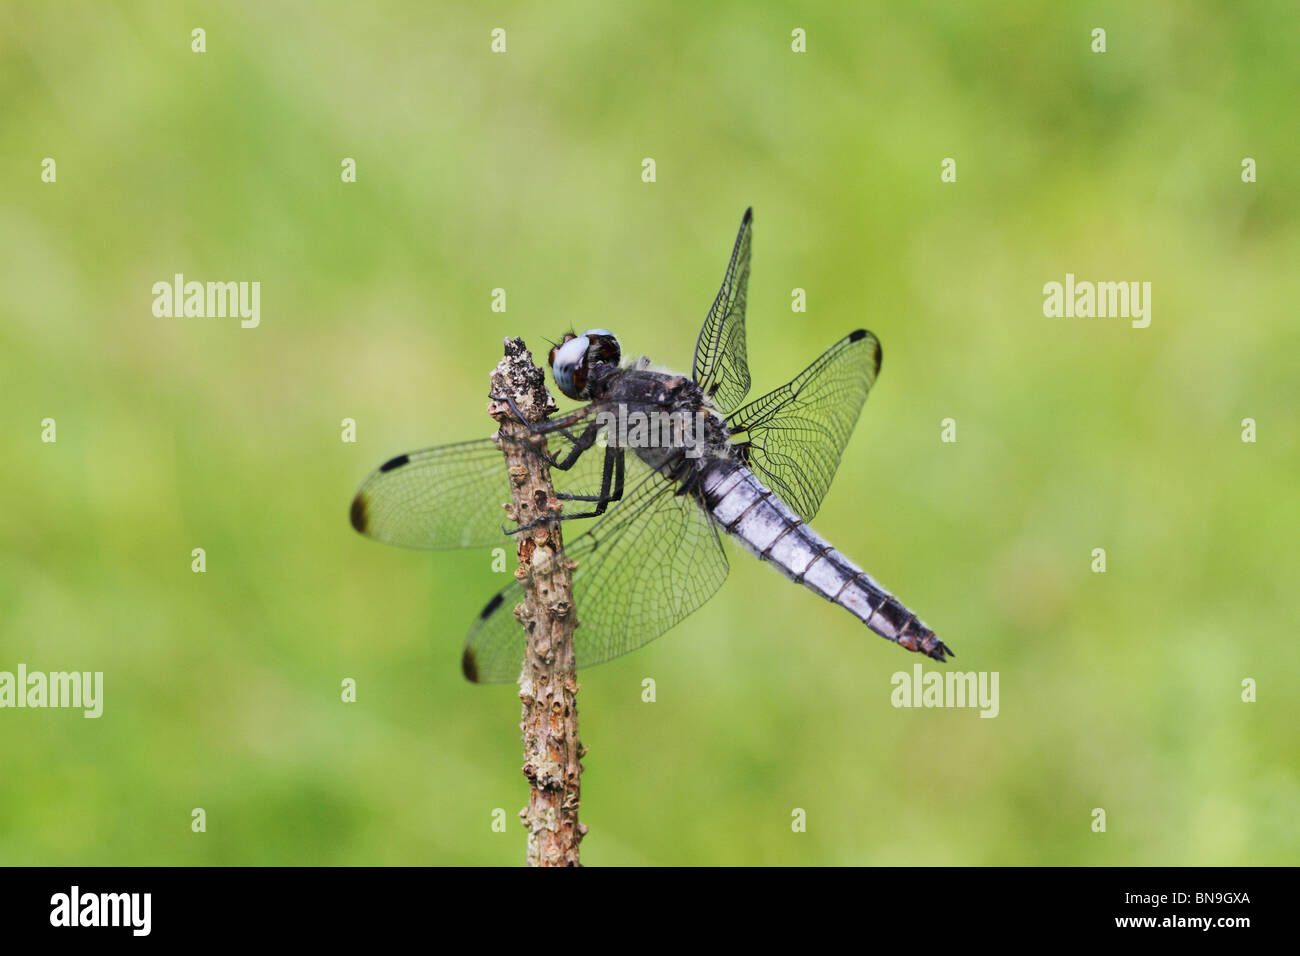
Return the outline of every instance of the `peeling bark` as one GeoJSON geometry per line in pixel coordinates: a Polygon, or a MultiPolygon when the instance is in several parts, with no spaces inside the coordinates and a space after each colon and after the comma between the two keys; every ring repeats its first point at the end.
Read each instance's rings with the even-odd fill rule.
{"type": "MultiPolygon", "coordinates": [[[[523,772],[530,782],[529,803],[519,814],[528,832],[527,861],[529,866],[579,866],[579,843],[587,828],[578,821],[582,748],[578,736],[573,631],[577,624],[573,611],[571,572],[576,565],[562,557],[561,525],[556,521],[517,535],[518,578],[525,586],[525,599],[513,611],[525,631],[524,667],[519,679],[524,749],[523,772]]],[[[545,437],[532,435],[504,401],[492,400],[487,412],[500,423],[501,445],[511,480],[512,502],[506,506],[507,516],[521,524],[560,514],[561,502],[555,498],[549,468],[531,449],[545,449],[545,437]]],[[[528,422],[537,423],[557,409],[545,384],[545,373],[535,365],[521,338],[505,340],[505,356],[491,375],[491,395],[510,397],[528,422]]]]}

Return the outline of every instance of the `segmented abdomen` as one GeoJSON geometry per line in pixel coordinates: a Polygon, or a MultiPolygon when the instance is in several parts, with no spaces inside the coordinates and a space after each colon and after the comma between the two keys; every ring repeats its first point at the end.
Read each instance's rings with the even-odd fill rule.
{"type": "Polygon", "coordinates": [[[951,652],[926,625],[872,578],[822,538],[745,467],[733,462],[714,462],[699,481],[704,502],[719,524],[757,557],[774,565],[787,577],[850,611],[880,636],[943,662],[951,652]]]}

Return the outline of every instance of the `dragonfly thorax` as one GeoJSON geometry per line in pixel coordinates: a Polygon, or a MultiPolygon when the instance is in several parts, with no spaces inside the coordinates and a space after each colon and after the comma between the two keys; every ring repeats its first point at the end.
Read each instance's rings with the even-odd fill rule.
{"type": "Polygon", "coordinates": [[[643,367],[619,368],[600,366],[594,371],[589,387],[598,419],[609,426],[607,437],[611,443],[634,451],[646,464],[666,475],[680,478],[689,471],[696,470],[708,460],[732,455],[729,430],[725,422],[709,404],[700,385],[688,376],[643,367]]]}

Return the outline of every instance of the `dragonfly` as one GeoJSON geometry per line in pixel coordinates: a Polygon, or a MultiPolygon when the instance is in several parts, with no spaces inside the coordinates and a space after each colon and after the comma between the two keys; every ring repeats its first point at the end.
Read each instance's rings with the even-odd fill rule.
{"type": "MultiPolygon", "coordinates": [[[[576,665],[581,669],[625,654],[660,636],[705,603],[722,586],[730,567],[721,539],[728,536],[789,579],[850,612],[880,637],[941,662],[954,653],[911,610],[809,526],[826,495],[862,407],[881,370],[882,348],[875,334],[859,328],[838,341],[788,383],[750,402],[745,323],[753,225],[752,208],[744,214],[720,288],[698,335],[690,376],[654,368],[645,357],[623,364],[619,340],[605,328],[565,334],[548,354],[552,377],[562,394],[585,405],[530,426],[546,443],[528,442],[531,454],[545,455],[563,509],[549,520],[587,522],[586,530],[563,546],[573,568],[572,587],[578,626],[573,636],[576,665]]],[[[504,528],[501,510],[511,491],[501,441],[498,435],[399,455],[386,461],[363,482],[350,505],[350,521],[357,531],[380,542],[415,549],[490,548],[528,527],[504,528]]],[[[522,669],[525,636],[511,609],[523,598],[524,581],[514,580],[489,600],[470,628],[462,656],[462,672],[473,682],[514,682],[522,669]]]]}

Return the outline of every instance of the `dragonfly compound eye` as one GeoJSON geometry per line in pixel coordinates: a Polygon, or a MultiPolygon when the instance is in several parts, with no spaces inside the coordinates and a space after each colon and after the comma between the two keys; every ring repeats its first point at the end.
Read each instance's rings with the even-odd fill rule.
{"type": "Polygon", "coordinates": [[[621,357],[621,349],[615,336],[606,329],[594,329],[579,335],[568,335],[562,343],[552,350],[551,365],[556,384],[565,395],[573,399],[586,400],[591,398],[588,384],[591,368],[598,363],[618,364],[621,357]]]}
{"type": "Polygon", "coordinates": [[[558,350],[565,344],[573,340],[577,337],[575,333],[571,332],[567,332],[562,337],[559,343],[552,345],[548,358],[549,365],[554,369],[558,350]]]}
{"type": "Polygon", "coordinates": [[[583,337],[589,340],[587,356],[589,362],[603,362],[616,365],[621,361],[621,349],[618,341],[611,331],[603,329],[592,329],[583,333],[583,337]]]}
{"type": "Polygon", "coordinates": [[[587,386],[589,341],[585,336],[567,336],[564,342],[552,350],[551,366],[556,384],[563,394],[570,398],[581,400],[589,397],[587,386]]]}

